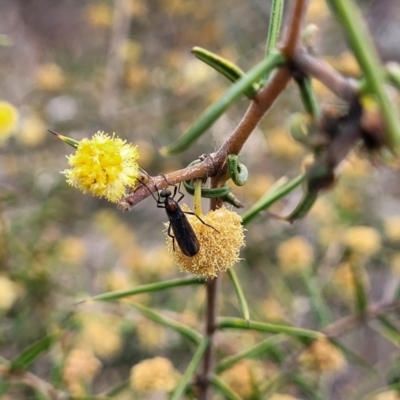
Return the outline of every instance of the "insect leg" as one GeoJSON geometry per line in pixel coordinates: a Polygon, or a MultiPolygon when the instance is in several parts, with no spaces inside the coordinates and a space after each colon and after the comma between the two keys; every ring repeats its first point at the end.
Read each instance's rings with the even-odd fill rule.
{"type": "Polygon", "coordinates": [[[169,224],[168,230],[167,232],[168,236],[172,238],[173,250],[174,252],[175,250],[175,236],[171,234],[171,224],[169,224]]]}
{"type": "Polygon", "coordinates": [[[219,233],[219,231],[217,229],[203,221],[196,213],[188,211],[184,211],[185,214],[188,214],[196,216],[199,221],[200,219],[200,223],[201,222],[205,225],[213,229],[217,232],[219,233]]]}

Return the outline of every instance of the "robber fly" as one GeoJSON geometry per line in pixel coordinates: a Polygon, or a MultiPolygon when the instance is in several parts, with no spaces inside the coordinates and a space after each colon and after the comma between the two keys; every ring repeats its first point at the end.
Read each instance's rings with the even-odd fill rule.
{"type": "Polygon", "coordinates": [[[215,228],[205,222],[197,215],[193,212],[183,211],[178,203],[179,203],[185,195],[180,191],[178,186],[168,182],[164,176],[165,181],[170,185],[174,187],[173,194],[168,188],[161,190],[158,194],[158,198],[152,193],[145,183],[141,182],[149,191],[157,202],[157,208],[164,208],[168,217],[170,223],[168,229],[168,235],[173,239],[173,249],[175,252],[175,239],[178,244],[183,254],[189,257],[195,256],[200,251],[200,244],[196,235],[185,214],[195,215],[204,225],[208,226],[218,232],[215,228]],[[174,199],[178,192],[180,195],[179,199],[174,199]],[[173,234],[170,233],[172,229],[173,234]]]}

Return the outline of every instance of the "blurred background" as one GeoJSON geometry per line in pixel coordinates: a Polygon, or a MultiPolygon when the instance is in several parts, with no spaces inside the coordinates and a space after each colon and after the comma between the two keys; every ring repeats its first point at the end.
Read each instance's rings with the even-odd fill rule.
{"type": "MultiPolygon", "coordinates": [[[[95,294],[183,276],[166,253],[163,221],[167,218],[150,197],[125,215],[105,200],[86,195],[67,185],[62,173],[73,150],[49,133],[48,128],[80,141],[101,130],[138,145],[141,167],[153,175],[183,168],[201,154],[213,152],[230,135],[249,105],[245,97],[232,107],[192,148],[177,156],[166,158],[158,156],[156,144],[166,145],[181,135],[209,104],[218,99],[231,84],[189,53],[193,46],[201,46],[225,57],[246,71],[263,59],[271,1],[103,0],[1,0],[0,11],[0,102],[10,103],[18,116],[12,130],[0,125],[0,356],[9,360],[60,324],[69,314],[74,316],[56,346],[33,364],[32,373],[77,396],[102,393],[128,379],[132,367],[143,359],[159,356],[169,358],[181,373],[191,358],[192,349],[184,339],[134,313],[127,300],[120,303],[75,305],[78,300],[95,294]],[[90,371],[87,377],[77,371],[90,371]]],[[[291,225],[264,215],[249,225],[241,263],[235,267],[243,285],[254,319],[318,329],[321,325],[313,310],[304,271],[310,272],[330,311],[330,322],[350,314],[354,307],[355,290],[353,271],[358,270],[371,302],[391,300],[398,286],[400,274],[400,192],[398,165],[387,166],[356,151],[345,164],[334,190],[321,196],[308,217],[291,225]]],[[[285,120],[294,112],[303,111],[296,86],[291,83],[250,138],[240,157],[251,172],[247,186],[233,189],[244,205],[243,213],[282,176],[293,178],[300,173],[307,152],[286,133],[285,120]]],[[[374,323],[339,338],[376,370],[375,375],[351,361],[339,371],[320,371],[315,384],[325,387],[326,399],[349,399],[358,392],[373,390],[386,385],[388,376],[396,381],[399,336],[387,334],[381,325],[374,323]]],[[[311,44],[314,52],[345,75],[356,78],[360,74],[356,62],[346,48],[342,33],[322,0],[311,0],[307,20],[319,28],[311,44]]],[[[136,296],[134,300],[161,310],[176,320],[202,330],[204,290],[191,287],[156,294],[136,296]]],[[[400,52],[398,45],[400,6],[395,0],[361,2],[381,54],[384,60],[399,60],[400,52]]],[[[243,398],[254,398],[251,381],[262,382],[280,367],[268,356],[242,364],[236,371],[227,372],[226,382],[239,382],[236,388],[243,398]]],[[[218,356],[232,355],[261,340],[265,334],[225,332],[217,337],[218,356]]],[[[237,301],[229,281],[224,278],[221,300],[221,314],[239,316],[237,301]]],[[[272,208],[272,212],[287,216],[302,197],[300,188],[272,208]]],[[[14,385],[0,393],[1,400],[37,398],[29,388],[14,385]]],[[[322,107],[341,106],[341,102],[317,81],[313,84],[322,107]]],[[[290,384],[280,390],[297,398],[309,398],[290,384]]],[[[287,354],[301,347],[292,344],[286,348],[287,354]]],[[[132,393],[125,391],[119,398],[132,398],[132,393]]],[[[399,96],[393,89],[392,100],[399,103],[399,96]]],[[[189,194],[183,201],[193,205],[189,194]]]]}

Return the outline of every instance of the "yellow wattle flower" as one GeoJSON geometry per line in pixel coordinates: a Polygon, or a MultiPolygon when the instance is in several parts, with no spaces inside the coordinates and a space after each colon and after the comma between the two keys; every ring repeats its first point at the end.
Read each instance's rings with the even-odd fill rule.
{"type": "Polygon", "coordinates": [[[8,139],[16,128],[18,121],[18,111],[13,105],[8,102],[4,101],[0,101],[0,143],[8,139]]]}
{"type": "Polygon", "coordinates": [[[136,147],[126,143],[127,142],[113,135],[111,138],[108,134],[99,131],[90,139],[84,139],[80,141],[75,154],[68,157],[68,163],[73,168],[63,171],[67,179],[67,183],[79,189],[84,193],[90,191],[94,195],[98,197],[104,197],[113,202],[118,202],[125,193],[125,186],[134,186],[139,176],[139,168],[137,161],[139,154],[136,147]]]}

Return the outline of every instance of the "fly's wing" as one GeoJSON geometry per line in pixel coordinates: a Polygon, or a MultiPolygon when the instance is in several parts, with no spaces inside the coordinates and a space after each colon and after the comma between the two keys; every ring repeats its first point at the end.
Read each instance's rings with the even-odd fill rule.
{"type": "Polygon", "coordinates": [[[186,216],[183,211],[179,207],[172,212],[167,212],[172,229],[176,240],[183,254],[189,257],[196,255],[200,249],[200,245],[197,238],[195,233],[186,216]]]}

